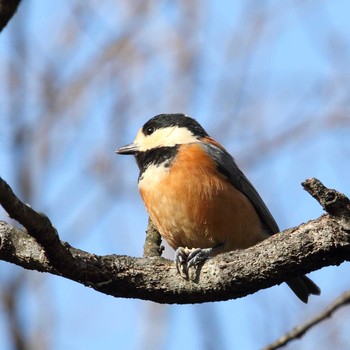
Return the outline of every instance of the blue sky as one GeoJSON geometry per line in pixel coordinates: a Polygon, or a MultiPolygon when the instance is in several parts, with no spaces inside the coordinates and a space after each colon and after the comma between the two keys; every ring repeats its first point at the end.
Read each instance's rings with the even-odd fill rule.
{"type": "MultiPolygon", "coordinates": [[[[1,175],[19,192],[20,188],[16,182],[16,148],[12,146],[14,125],[11,119],[11,101],[23,105],[20,122],[34,135],[41,135],[43,139],[28,148],[26,155],[32,166],[33,195],[30,204],[49,215],[64,240],[77,247],[98,254],[122,254],[141,256],[147,215],[137,192],[137,167],[131,158],[118,157],[113,153],[117,147],[133,140],[139,127],[151,116],[164,112],[184,112],[194,117],[231,152],[261,194],[282,229],[295,226],[322,214],[320,206],[301,188],[300,183],[308,177],[317,177],[328,186],[350,195],[348,175],[350,143],[349,100],[349,4],[339,1],[330,3],[310,1],[306,3],[266,1],[260,3],[239,1],[203,2],[200,9],[192,13],[196,25],[183,28],[179,24],[186,13],[179,4],[166,1],[153,2],[147,15],[130,15],[130,8],[122,1],[108,1],[101,5],[89,0],[75,13],[71,11],[77,1],[46,2],[31,0],[24,3],[17,14],[0,36],[0,102],[3,107],[0,158],[1,175]],[[19,69],[22,62],[13,43],[13,36],[24,19],[26,23],[25,41],[28,55],[24,65],[28,91],[23,102],[20,93],[9,94],[8,79],[11,63],[19,69]],[[51,114],[45,115],[42,86],[50,71],[54,76],[51,114]],[[130,32],[134,34],[128,57],[117,56],[123,48],[111,44],[130,32]],[[189,54],[187,74],[179,74],[177,58],[182,49],[189,54]],[[55,118],[54,126],[46,130],[45,123],[51,115],[55,118]],[[108,47],[111,51],[110,59],[101,60],[108,47]],[[76,99],[72,86],[83,91],[76,99]],[[84,6],[90,9],[84,17],[84,6]],[[47,160],[44,167],[43,153],[47,160]]],[[[218,347],[224,349],[258,349],[318,312],[349,286],[348,264],[327,268],[310,274],[323,290],[320,297],[311,299],[308,305],[301,304],[284,284],[238,300],[200,305],[162,305],[136,300],[118,299],[103,295],[70,281],[29,271],[20,297],[22,326],[30,333],[46,326],[51,349],[94,349],[98,348],[155,349],[190,349],[218,347]]],[[[343,327],[338,327],[337,316],[287,348],[292,349],[328,348],[332,330],[338,330],[338,344],[350,344],[345,313],[343,327]]],[[[0,311],[0,342],[4,349],[10,349],[4,313],[0,311]]],[[[1,263],[2,284],[20,269],[1,263]]]]}

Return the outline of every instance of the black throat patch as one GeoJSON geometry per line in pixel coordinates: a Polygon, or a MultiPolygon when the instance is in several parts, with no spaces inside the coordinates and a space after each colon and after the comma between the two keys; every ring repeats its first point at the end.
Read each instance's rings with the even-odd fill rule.
{"type": "Polygon", "coordinates": [[[153,165],[161,165],[161,164],[165,167],[169,167],[174,159],[178,151],[179,145],[176,145],[171,147],[162,147],[151,149],[147,151],[143,152],[139,152],[135,154],[136,161],[140,170],[139,177],[139,181],[148,166],[153,165]]]}

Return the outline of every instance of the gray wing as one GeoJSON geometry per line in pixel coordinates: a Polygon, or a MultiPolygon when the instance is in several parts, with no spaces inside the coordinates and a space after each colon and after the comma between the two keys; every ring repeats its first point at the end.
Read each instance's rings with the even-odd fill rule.
{"type": "Polygon", "coordinates": [[[212,144],[201,142],[201,144],[207,153],[214,159],[217,164],[217,167],[220,172],[227,177],[228,181],[248,198],[254,207],[264,225],[268,230],[272,234],[279,232],[279,227],[265,204],[260,196],[252,184],[238,167],[231,155],[226,151],[212,144]]]}

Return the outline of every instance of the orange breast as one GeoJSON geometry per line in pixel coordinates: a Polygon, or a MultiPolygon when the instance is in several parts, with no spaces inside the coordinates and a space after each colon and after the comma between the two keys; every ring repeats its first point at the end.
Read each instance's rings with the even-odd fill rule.
{"type": "Polygon", "coordinates": [[[224,243],[223,251],[246,248],[266,238],[261,226],[260,220],[255,210],[248,199],[225,179],[221,174],[217,172],[215,162],[208,158],[199,144],[183,145],[170,168],[154,167],[147,175],[148,169],[139,183],[140,192],[150,216],[165,240],[175,249],[180,246],[192,248],[196,247],[203,248],[212,247],[224,243]]]}

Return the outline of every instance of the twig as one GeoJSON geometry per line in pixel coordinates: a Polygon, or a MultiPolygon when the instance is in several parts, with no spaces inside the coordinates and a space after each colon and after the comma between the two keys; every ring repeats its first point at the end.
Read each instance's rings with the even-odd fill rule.
{"type": "Polygon", "coordinates": [[[278,349],[284,346],[291,341],[300,338],[311,328],[327,318],[331,317],[334,312],[339,308],[348,305],[350,302],[350,291],[347,291],[335,300],[324,310],[321,313],[304,324],[296,327],[291,331],[287,333],[274,342],[263,349],[264,350],[273,350],[278,349]]]}
{"type": "Polygon", "coordinates": [[[164,248],[161,244],[161,237],[159,233],[151,219],[149,218],[148,222],[148,226],[146,232],[146,239],[145,239],[143,255],[145,257],[160,257],[164,248]]]}
{"type": "Polygon", "coordinates": [[[340,221],[344,229],[350,230],[350,200],[343,194],[333,189],[330,189],[324,186],[319,180],[314,178],[306,179],[302,184],[303,188],[320,203],[324,210],[329,214],[340,221]]]}

